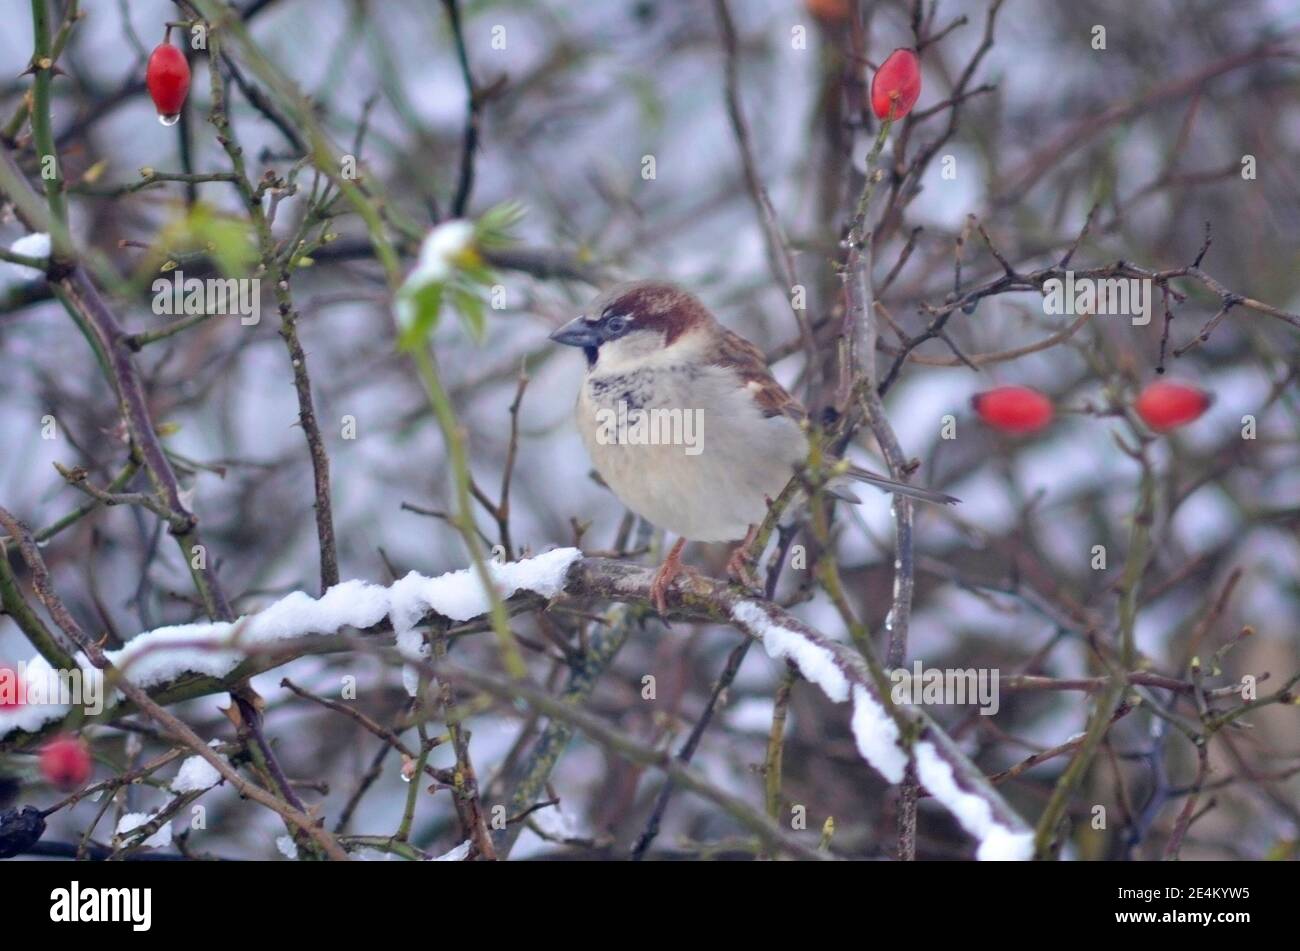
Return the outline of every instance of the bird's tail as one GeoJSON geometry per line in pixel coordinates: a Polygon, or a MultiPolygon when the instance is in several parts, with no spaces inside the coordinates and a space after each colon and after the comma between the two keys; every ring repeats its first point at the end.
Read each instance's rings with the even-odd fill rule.
{"type": "Polygon", "coordinates": [[[889,492],[937,504],[956,504],[961,500],[938,491],[910,485],[887,478],[852,465],[846,475],[853,480],[867,483],[889,492]]]}

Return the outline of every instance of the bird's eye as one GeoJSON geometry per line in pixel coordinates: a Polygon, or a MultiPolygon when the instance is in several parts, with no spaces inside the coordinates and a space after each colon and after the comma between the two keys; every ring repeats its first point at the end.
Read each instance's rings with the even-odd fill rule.
{"type": "Polygon", "coordinates": [[[615,315],[607,319],[606,324],[607,334],[611,336],[617,335],[623,333],[627,328],[629,321],[625,315],[615,315]]]}

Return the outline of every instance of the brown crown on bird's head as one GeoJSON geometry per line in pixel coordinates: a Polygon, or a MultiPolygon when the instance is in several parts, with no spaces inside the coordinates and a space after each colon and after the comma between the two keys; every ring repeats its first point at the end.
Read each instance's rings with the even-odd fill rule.
{"type": "Polygon", "coordinates": [[[559,343],[583,348],[589,363],[594,364],[602,347],[618,340],[620,349],[637,350],[670,346],[690,329],[713,322],[713,316],[696,297],[670,282],[649,280],[620,284],[601,293],[582,314],[553,333],[550,338],[559,343]]]}

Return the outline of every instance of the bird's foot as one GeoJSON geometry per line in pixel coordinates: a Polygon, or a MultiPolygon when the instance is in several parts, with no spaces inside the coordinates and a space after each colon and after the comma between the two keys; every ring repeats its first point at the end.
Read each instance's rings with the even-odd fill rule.
{"type": "Polygon", "coordinates": [[[757,533],[757,527],[750,525],[744,540],[734,549],[728,560],[726,569],[729,576],[748,589],[757,590],[759,586],[757,579],[753,572],[755,560],[754,554],[750,550],[757,533]]]}
{"type": "Polygon", "coordinates": [[[649,592],[651,600],[661,617],[667,618],[666,592],[680,574],[694,574],[693,569],[681,563],[681,553],[686,543],[686,539],[679,539],[673,546],[652,580],[649,592]]]}

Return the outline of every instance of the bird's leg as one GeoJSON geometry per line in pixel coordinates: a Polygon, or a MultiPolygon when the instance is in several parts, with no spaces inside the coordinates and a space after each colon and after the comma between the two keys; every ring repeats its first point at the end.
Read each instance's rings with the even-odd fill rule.
{"type": "Polygon", "coordinates": [[[689,569],[681,563],[681,554],[686,542],[686,538],[679,538],[673,545],[664,561],[654,576],[650,589],[650,596],[659,614],[664,617],[668,616],[665,598],[666,592],[678,575],[689,569]]]}
{"type": "Polygon", "coordinates": [[[749,550],[755,540],[757,533],[757,525],[750,525],[744,539],[733,551],[727,563],[727,571],[729,575],[747,588],[755,589],[759,586],[752,570],[754,556],[749,550]]]}

